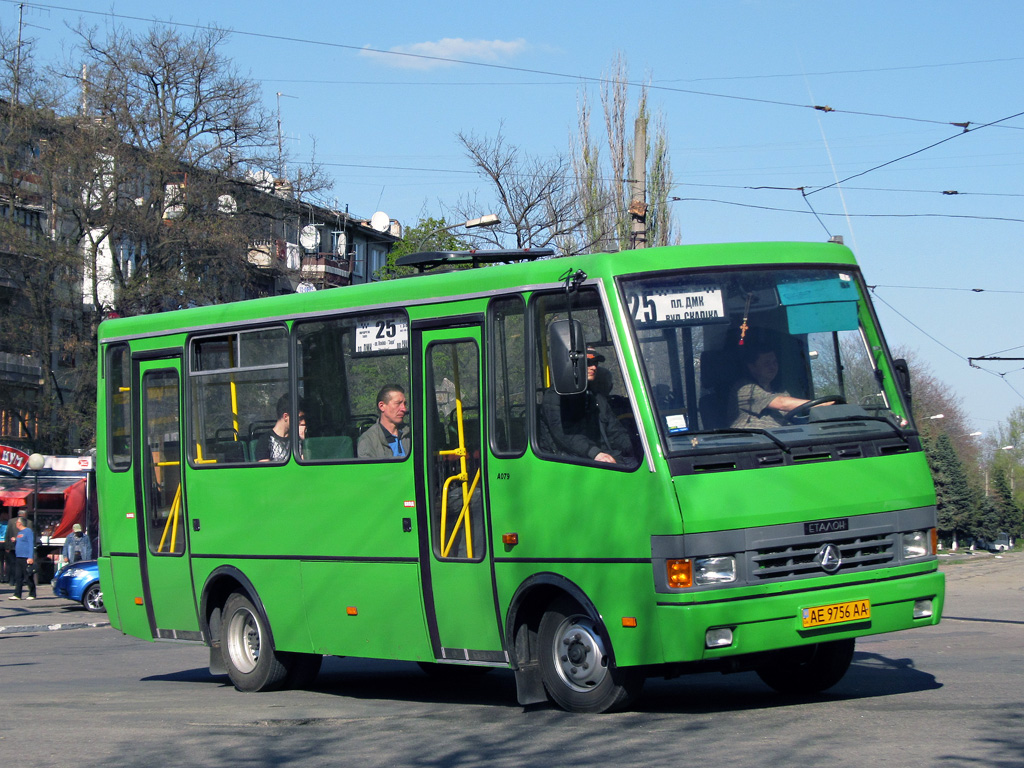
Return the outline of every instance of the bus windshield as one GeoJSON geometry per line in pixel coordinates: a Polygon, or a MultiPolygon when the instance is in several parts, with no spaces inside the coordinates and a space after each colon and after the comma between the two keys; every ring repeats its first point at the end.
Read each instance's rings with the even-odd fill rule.
{"type": "Polygon", "coordinates": [[[775,445],[788,450],[791,446],[827,440],[874,439],[901,435],[909,417],[905,404],[892,401],[895,388],[884,389],[878,363],[885,357],[878,336],[864,326],[872,321],[853,271],[833,268],[765,268],[733,270],[695,271],[623,279],[621,283],[662,436],[669,453],[755,449],[775,445]]]}

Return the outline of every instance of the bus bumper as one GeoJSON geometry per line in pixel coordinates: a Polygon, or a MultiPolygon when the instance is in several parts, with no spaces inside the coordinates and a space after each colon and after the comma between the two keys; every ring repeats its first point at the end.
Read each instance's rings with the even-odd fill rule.
{"type": "Polygon", "coordinates": [[[705,593],[701,602],[679,602],[659,601],[657,609],[665,663],[707,661],[828,641],[872,635],[937,624],[940,620],[944,599],[944,574],[934,572],[865,583],[804,589],[773,595],[758,594],[716,599],[705,593]],[[870,616],[809,627],[804,626],[805,610],[824,617],[834,612],[812,609],[855,603],[862,606],[865,600],[869,602],[870,616]]]}

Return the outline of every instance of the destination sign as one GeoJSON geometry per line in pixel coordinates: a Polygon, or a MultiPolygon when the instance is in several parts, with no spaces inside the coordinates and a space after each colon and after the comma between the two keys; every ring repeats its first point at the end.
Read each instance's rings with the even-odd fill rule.
{"type": "Polygon", "coordinates": [[[375,315],[365,320],[358,322],[356,327],[355,352],[361,354],[396,351],[409,348],[408,322],[405,315],[396,313],[391,315],[375,315]]]}
{"type": "Polygon", "coordinates": [[[683,291],[663,290],[632,294],[628,296],[630,311],[637,326],[678,322],[685,323],[703,322],[728,319],[725,312],[722,289],[711,286],[705,286],[683,291]]]}

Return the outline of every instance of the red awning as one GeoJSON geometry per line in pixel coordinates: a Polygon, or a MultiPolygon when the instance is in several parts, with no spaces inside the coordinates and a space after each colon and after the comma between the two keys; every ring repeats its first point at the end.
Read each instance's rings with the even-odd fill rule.
{"type": "Polygon", "coordinates": [[[5,506],[18,507],[26,506],[26,498],[32,495],[33,488],[22,488],[0,489],[0,498],[5,506]]]}

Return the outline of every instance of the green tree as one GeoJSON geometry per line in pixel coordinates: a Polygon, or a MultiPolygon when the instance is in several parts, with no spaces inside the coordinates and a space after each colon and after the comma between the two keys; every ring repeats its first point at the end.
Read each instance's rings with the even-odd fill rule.
{"type": "Polygon", "coordinates": [[[449,225],[444,218],[426,217],[404,231],[402,240],[394,246],[388,255],[385,267],[376,276],[380,279],[390,279],[416,273],[416,269],[412,267],[396,267],[396,260],[408,254],[426,251],[466,250],[470,247],[465,240],[449,231],[453,225],[449,225]]]}
{"type": "Polygon", "coordinates": [[[978,511],[975,494],[972,492],[964,466],[956,452],[948,435],[943,433],[934,438],[927,438],[923,441],[936,488],[939,533],[951,538],[955,546],[964,534],[973,535],[977,522],[978,511]]]}
{"type": "Polygon", "coordinates": [[[990,508],[983,525],[978,525],[977,534],[991,540],[1000,532],[1006,532],[1016,537],[1021,535],[1024,522],[1024,514],[1014,499],[1010,480],[1007,474],[1007,468],[997,464],[991,471],[990,482],[990,495],[986,500],[990,502],[990,508]]]}
{"type": "Polygon", "coordinates": [[[604,121],[604,144],[608,159],[602,154],[600,137],[596,136],[591,123],[592,110],[586,92],[579,97],[578,134],[573,143],[573,164],[579,209],[584,213],[582,232],[578,237],[577,251],[597,250],[614,251],[634,247],[632,228],[635,213],[631,213],[633,162],[638,132],[644,144],[640,149],[645,165],[645,220],[646,242],[649,246],[670,245],[675,238],[669,200],[669,194],[673,184],[667,128],[662,114],[652,118],[648,104],[648,88],[640,88],[634,116],[630,120],[628,67],[624,56],[618,55],[605,75],[601,98],[604,121]],[[650,130],[652,123],[655,130],[652,138],[650,130]]]}

